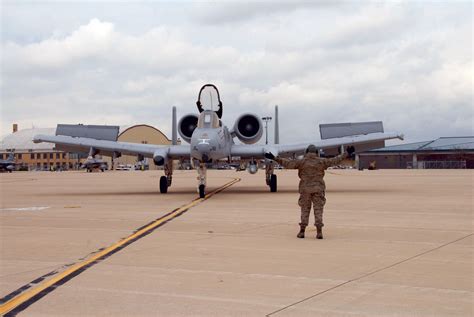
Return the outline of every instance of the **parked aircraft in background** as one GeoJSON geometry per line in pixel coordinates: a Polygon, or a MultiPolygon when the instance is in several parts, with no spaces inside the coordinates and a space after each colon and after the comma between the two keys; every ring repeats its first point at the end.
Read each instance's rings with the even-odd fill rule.
{"type": "MultiPolygon", "coordinates": [[[[261,138],[263,134],[263,125],[258,115],[245,113],[238,117],[231,129],[222,124],[223,106],[217,87],[211,84],[206,84],[200,89],[197,102],[198,114],[190,114],[183,116],[177,125],[176,118],[176,109],[173,107],[173,114],[172,145],[165,146],[108,141],[82,137],[38,135],[34,137],[34,142],[48,142],[66,146],[96,153],[101,151],[140,156],[152,158],[156,165],[163,166],[165,175],[160,178],[160,192],[165,194],[172,183],[173,160],[190,160],[192,164],[198,171],[198,191],[201,198],[205,196],[207,165],[218,160],[238,161],[248,166],[249,173],[257,173],[257,160],[265,159],[265,155],[270,153],[276,156],[291,157],[303,154],[309,144],[313,144],[320,149],[340,147],[398,138],[403,139],[403,135],[396,133],[376,133],[315,141],[310,141],[293,144],[279,144],[278,118],[275,118],[275,144],[262,145],[256,144],[261,138]],[[177,145],[177,130],[181,136],[189,145],[177,145]],[[237,144],[233,141],[236,137],[242,144],[237,144]]],[[[265,165],[266,182],[272,192],[277,192],[277,177],[274,173],[274,162],[269,160],[265,165]]]]}
{"type": "Polygon", "coordinates": [[[102,160],[103,159],[96,158],[93,156],[88,156],[88,157],[80,167],[87,170],[87,172],[91,172],[95,170],[99,170],[103,172],[108,169],[108,165],[106,161],[102,160]]]}
{"type": "Polygon", "coordinates": [[[0,171],[12,172],[15,168],[16,162],[15,163],[14,153],[12,152],[10,152],[8,158],[5,160],[0,160],[0,171]]]}

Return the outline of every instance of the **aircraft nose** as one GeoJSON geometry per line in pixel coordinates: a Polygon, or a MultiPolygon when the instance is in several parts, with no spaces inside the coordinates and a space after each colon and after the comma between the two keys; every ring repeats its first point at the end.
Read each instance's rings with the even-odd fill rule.
{"type": "Polygon", "coordinates": [[[210,151],[210,145],[208,144],[199,144],[198,143],[197,148],[200,153],[209,153],[210,151]]]}
{"type": "Polygon", "coordinates": [[[198,144],[197,147],[198,152],[200,153],[203,161],[207,162],[209,159],[209,155],[211,148],[212,147],[208,144],[198,144]]]}

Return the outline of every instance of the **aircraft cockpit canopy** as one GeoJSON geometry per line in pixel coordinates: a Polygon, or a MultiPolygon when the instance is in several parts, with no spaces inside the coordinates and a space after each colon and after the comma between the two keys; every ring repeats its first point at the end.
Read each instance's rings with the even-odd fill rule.
{"type": "Polygon", "coordinates": [[[196,103],[198,108],[199,112],[203,113],[202,112],[207,110],[212,111],[216,113],[219,119],[222,118],[222,114],[223,108],[219,92],[216,86],[212,84],[205,84],[201,89],[199,93],[198,100],[196,103]]]}
{"type": "Polygon", "coordinates": [[[216,112],[208,110],[204,111],[199,115],[197,128],[217,128],[221,126],[220,120],[216,113],[216,112]]]}

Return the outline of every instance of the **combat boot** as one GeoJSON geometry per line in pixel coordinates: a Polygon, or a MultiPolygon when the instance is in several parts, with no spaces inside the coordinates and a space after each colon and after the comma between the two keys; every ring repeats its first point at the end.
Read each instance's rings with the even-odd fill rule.
{"type": "Polygon", "coordinates": [[[318,226],[316,227],[317,231],[316,238],[319,239],[323,239],[322,228],[322,226],[318,226]]]}
{"type": "Polygon", "coordinates": [[[297,238],[304,238],[305,236],[305,230],[306,226],[300,225],[300,230],[298,234],[297,233],[297,238]]]}

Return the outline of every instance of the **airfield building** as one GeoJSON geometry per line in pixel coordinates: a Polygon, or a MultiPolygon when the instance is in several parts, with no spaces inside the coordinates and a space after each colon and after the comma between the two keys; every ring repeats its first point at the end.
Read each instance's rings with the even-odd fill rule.
{"type": "MultiPolygon", "coordinates": [[[[0,140],[0,159],[6,159],[11,151],[14,151],[17,164],[17,169],[26,170],[44,170],[59,169],[64,170],[77,169],[80,165],[87,155],[58,150],[50,143],[39,143],[35,144],[32,140],[36,134],[56,135],[56,128],[35,128],[18,130],[18,125],[14,124],[12,133],[5,136],[0,140]]],[[[166,135],[156,128],[148,125],[133,125],[135,126],[120,127],[120,132],[117,139],[119,141],[126,142],[163,145],[171,144],[171,140],[166,137],[166,135]]],[[[130,156],[124,155],[114,160],[114,164],[134,165],[137,161],[137,156],[130,156]]],[[[111,167],[111,159],[104,157],[105,161],[106,159],[111,167]]],[[[150,168],[156,168],[153,164],[149,164],[150,168]]]]}
{"type": "Polygon", "coordinates": [[[356,163],[360,169],[366,169],[372,164],[378,169],[429,169],[466,168],[470,169],[474,168],[474,136],[467,137],[441,137],[435,140],[429,141],[389,146],[360,152],[356,156],[356,163]]]}
{"type": "MultiPolygon", "coordinates": [[[[126,142],[147,144],[166,145],[170,145],[171,141],[165,134],[158,129],[149,125],[141,124],[143,125],[136,125],[124,128],[122,128],[117,140],[121,142],[126,142]]],[[[136,156],[123,155],[115,160],[114,165],[133,165],[138,161],[136,156]]],[[[158,168],[150,159],[145,159],[150,169],[156,169],[158,168]]]]}

